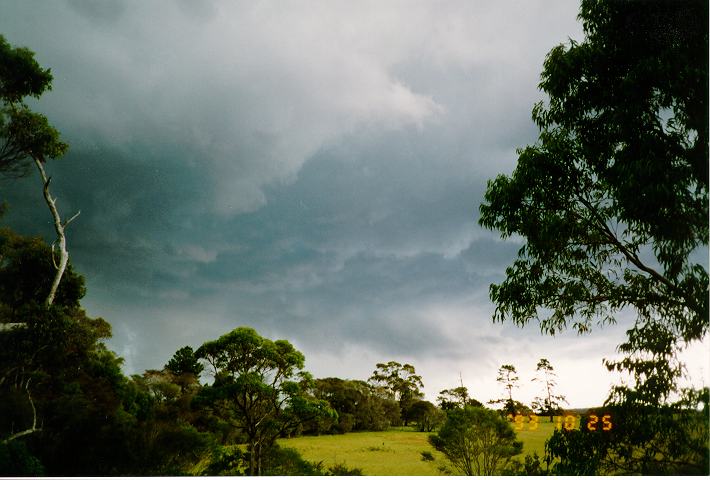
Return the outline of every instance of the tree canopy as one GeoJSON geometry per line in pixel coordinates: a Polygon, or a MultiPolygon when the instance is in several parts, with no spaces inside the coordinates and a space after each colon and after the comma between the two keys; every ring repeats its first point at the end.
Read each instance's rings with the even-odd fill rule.
{"type": "Polygon", "coordinates": [[[514,415],[518,409],[519,402],[513,400],[513,389],[518,388],[519,377],[515,366],[508,364],[506,364],[501,366],[498,370],[496,381],[502,386],[508,397],[497,399],[493,399],[488,402],[490,404],[503,404],[503,410],[509,414],[514,415]]]}
{"type": "MultiPolygon", "coordinates": [[[[672,425],[661,424],[655,410],[642,407],[666,405],[678,394],[687,399],[698,397],[680,390],[677,384],[683,370],[676,354],[688,343],[706,337],[708,326],[708,275],[700,257],[708,244],[708,3],[702,0],[633,2],[582,0],[579,16],[584,28],[584,40],[554,47],[546,57],[539,87],[548,97],[533,107],[532,116],[540,131],[538,142],[519,150],[518,163],[513,173],[490,180],[481,210],[480,225],[499,231],[503,237],[520,236],[525,241],[502,283],[490,286],[490,297],[496,303],[495,319],[523,325],[536,320],[544,333],[554,334],[570,326],[581,334],[590,331],[594,324],[614,323],[621,311],[635,312],[635,323],[627,331],[628,339],[617,348],[624,358],[605,362],[609,369],[631,373],[634,385],[614,387],[608,402],[625,405],[658,429],[640,429],[626,439],[652,452],[654,442],[670,445],[672,425]],[[670,434],[661,442],[661,430],[670,434]]],[[[637,452],[628,447],[614,453],[632,462],[637,452]]],[[[671,461],[661,454],[648,456],[648,462],[671,461]]],[[[707,464],[707,447],[694,461],[707,464]]]]}
{"type": "MultiPolygon", "coordinates": [[[[507,269],[505,282],[490,287],[491,298],[496,304],[495,319],[502,321],[507,319],[521,325],[536,319],[542,331],[554,334],[570,325],[579,332],[589,331],[594,321],[614,323],[617,312],[632,307],[638,318],[621,350],[628,355],[644,352],[662,356],[679,342],[701,339],[707,331],[708,310],[707,271],[690,253],[708,244],[708,181],[707,2],[698,1],[676,2],[604,2],[584,0],[579,15],[585,29],[585,40],[555,47],[546,57],[540,86],[549,99],[534,106],[533,117],[541,132],[537,143],[519,150],[518,164],[511,176],[501,175],[489,183],[479,223],[506,236],[519,235],[526,239],[516,261],[507,269]]],[[[642,372],[642,364],[632,362],[621,367],[638,373],[640,381],[654,372],[642,372]]]]}
{"type": "Polygon", "coordinates": [[[376,368],[369,380],[375,387],[383,390],[386,395],[399,402],[401,414],[406,426],[410,418],[409,411],[414,402],[423,396],[420,389],[424,387],[421,376],[416,373],[415,367],[409,364],[401,364],[395,361],[388,361],[390,362],[376,364],[376,368]]]}
{"type": "Polygon", "coordinates": [[[45,159],[59,157],[65,153],[68,146],[59,139],[59,133],[49,123],[45,116],[31,111],[24,102],[25,97],[39,98],[43,93],[51,88],[52,75],[50,69],[41,67],[34,58],[34,52],[26,48],[11,46],[0,34],[0,174],[8,176],[21,176],[27,173],[32,158],[45,159]]]}
{"type": "Polygon", "coordinates": [[[332,413],[326,402],[316,400],[307,394],[312,385],[312,377],[303,368],[305,359],[302,353],[297,350],[286,340],[273,341],[262,337],[251,327],[240,327],[214,340],[205,343],[194,353],[197,357],[205,360],[211,368],[214,376],[214,384],[203,389],[199,396],[203,404],[210,405],[246,436],[249,454],[249,475],[258,475],[262,473],[262,453],[280,436],[295,430],[304,420],[332,413]]]}
{"type": "Polygon", "coordinates": [[[549,415],[551,422],[554,415],[560,412],[561,408],[561,403],[566,403],[565,397],[556,392],[557,384],[554,369],[550,362],[545,357],[538,361],[536,368],[537,375],[533,380],[542,384],[544,392],[542,396],[536,397],[532,404],[533,408],[537,409],[541,415],[549,415]]]}
{"type": "Polygon", "coordinates": [[[515,433],[509,423],[496,412],[484,408],[467,406],[448,411],[446,421],[437,434],[430,436],[430,442],[437,450],[441,451],[457,470],[464,475],[490,475],[501,474],[503,469],[507,466],[513,456],[522,452],[522,442],[517,441],[515,433]]]}
{"type": "Polygon", "coordinates": [[[47,307],[53,303],[69,259],[66,243],[65,229],[76,217],[78,213],[67,220],[62,220],[56,205],[56,198],[52,197],[49,189],[51,181],[44,168],[45,162],[51,158],[60,157],[66,153],[68,145],[61,140],[59,133],[49,122],[45,116],[31,110],[24,102],[24,98],[28,96],[38,98],[47,90],[51,89],[52,76],[50,70],[42,68],[35,60],[33,52],[26,48],[12,47],[0,34],[0,174],[12,177],[22,176],[28,173],[30,164],[34,163],[41,176],[44,198],[52,216],[57,237],[52,249],[52,260],[56,270],[45,300],[47,307]],[[54,246],[58,246],[59,260],[54,259],[54,246]]]}

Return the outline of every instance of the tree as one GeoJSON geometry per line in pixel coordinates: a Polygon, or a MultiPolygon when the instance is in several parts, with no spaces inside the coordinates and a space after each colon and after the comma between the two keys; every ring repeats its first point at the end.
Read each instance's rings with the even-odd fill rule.
{"type": "Polygon", "coordinates": [[[440,409],[447,411],[456,408],[462,408],[467,404],[468,396],[468,389],[462,386],[449,389],[445,389],[439,392],[437,399],[440,409]]]}
{"type": "Polygon", "coordinates": [[[447,411],[456,408],[462,408],[468,405],[476,407],[481,407],[484,405],[477,400],[469,396],[468,389],[464,386],[457,387],[440,391],[437,400],[441,409],[447,411]]]}
{"type": "Polygon", "coordinates": [[[34,163],[40,173],[45,201],[51,213],[57,238],[52,247],[52,258],[56,271],[45,301],[48,306],[52,304],[69,259],[66,243],[65,229],[76,217],[78,213],[67,220],[62,220],[56,205],[56,198],[52,197],[49,188],[52,178],[47,176],[44,165],[48,159],[61,157],[69,147],[59,138],[59,132],[52,126],[44,115],[33,112],[24,102],[25,97],[39,98],[45,91],[51,89],[52,74],[50,70],[41,68],[34,58],[34,53],[25,48],[12,48],[0,34],[0,174],[8,176],[21,176],[28,173],[30,163],[34,163]],[[59,257],[57,262],[54,256],[54,245],[58,245],[59,257]]]}
{"type": "Polygon", "coordinates": [[[496,381],[501,384],[507,394],[507,398],[495,399],[488,402],[490,404],[504,404],[503,410],[505,413],[514,415],[517,411],[516,407],[516,403],[513,399],[512,392],[514,388],[519,388],[518,384],[519,378],[516,369],[513,365],[507,364],[501,366],[498,371],[498,375],[496,381]]]}
{"type": "Polygon", "coordinates": [[[447,420],[436,435],[430,435],[429,440],[433,447],[442,452],[457,470],[466,475],[491,475],[500,474],[509,463],[512,457],[522,452],[522,442],[516,441],[515,433],[509,423],[495,412],[484,408],[468,406],[462,409],[454,409],[447,412],[447,420]]]}
{"type": "Polygon", "coordinates": [[[199,363],[199,360],[190,346],[186,346],[179,349],[168,362],[165,366],[165,369],[176,375],[190,374],[196,377],[199,376],[204,369],[204,366],[199,363]]]}
{"type": "Polygon", "coordinates": [[[401,414],[406,426],[410,419],[409,410],[414,401],[423,397],[421,390],[423,387],[421,376],[417,375],[415,369],[412,365],[408,364],[403,365],[395,361],[391,361],[387,363],[380,363],[376,364],[376,369],[368,380],[373,386],[383,388],[386,395],[387,395],[399,402],[401,414]]]}
{"type": "Polygon", "coordinates": [[[111,336],[111,327],[105,320],[88,316],[79,303],[85,292],[83,278],[68,264],[53,305],[45,305],[45,295],[54,275],[49,246],[42,239],[22,237],[3,227],[0,234],[0,321],[16,322],[21,319],[25,327],[0,331],[0,473],[23,475],[42,473],[55,476],[185,474],[191,463],[195,462],[209,443],[211,435],[198,432],[181,419],[177,403],[168,395],[181,389],[167,380],[161,384],[154,382],[152,391],[121,373],[122,360],[106,348],[103,341],[111,336]]]}
{"type": "Polygon", "coordinates": [[[325,402],[308,397],[306,392],[311,388],[312,380],[309,373],[303,370],[305,357],[286,340],[273,341],[260,336],[253,328],[240,327],[215,340],[206,342],[194,353],[211,367],[214,378],[213,384],[203,388],[198,397],[201,404],[209,406],[245,435],[249,456],[249,475],[258,475],[262,473],[262,453],[279,437],[295,430],[303,421],[332,413],[325,402]]]}
{"type": "Polygon", "coordinates": [[[399,422],[399,406],[394,400],[380,397],[372,392],[370,386],[362,380],[345,380],[338,378],[315,379],[312,391],[315,398],[326,401],[337,414],[337,419],[329,418],[320,418],[314,424],[306,425],[306,433],[346,433],[350,431],[381,431],[399,422]]]}
{"type": "Polygon", "coordinates": [[[543,397],[536,397],[533,403],[533,408],[537,409],[540,415],[549,415],[551,423],[553,420],[553,416],[561,410],[561,402],[566,402],[565,397],[554,393],[557,384],[555,379],[556,375],[552,366],[547,359],[543,358],[537,363],[536,371],[540,376],[535,377],[532,381],[542,382],[545,392],[543,397]]]}
{"type": "Polygon", "coordinates": [[[422,400],[418,400],[413,403],[410,409],[411,419],[416,422],[418,430],[421,432],[430,432],[443,423],[446,417],[445,413],[430,402],[422,400]]]}
{"type": "Polygon", "coordinates": [[[24,424],[25,429],[2,431],[2,441],[6,443],[40,431],[42,422],[33,397],[33,390],[41,388],[46,377],[48,354],[54,350],[52,342],[61,340],[65,335],[49,335],[47,331],[70,318],[84,319],[85,315],[79,308],[79,301],[85,294],[83,279],[68,266],[64,280],[56,295],[56,311],[44,312],[43,302],[52,277],[52,269],[50,248],[41,239],[23,237],[6,228],[0,228],[0,323],[11,325],[21,323],[28,328],[0,330],[0,388],[13,397],[17,407],[5,416],[15,429],[24,424]]]}
{"type": "Polygon", "coordinates": [[[579,430],[557,429],[545,445],[546,457],[552,465],[552,474],[565,475],[706,475],[710,468],[707,453],[708,424],[710,399],[708,388],[684,396],[679,402],[658,406],[640,406],[628,403],[617,405],[608,405],[603,408],[590,411],[582,417],[579,430]],[[610,421],[605,431],[601,420],[605,414],[610,421]]]}
{"type": "Polygon", "coordinates": [[[190,346],[186,346],[179,349],[168,362],[163,369],[171,375],[175,383],[180,387],[181,391],[185,391],[192,387],[199,385],[199,377],[204,368],[190,346]]]}
{"type": "MultiPolygon", "coordinates": [[[[479,224],[501,232],[502,237],[521,236],[525,242],[513,264],[506,271],[506,280],[490,288],[491,299],[496,303],[495,320],[523,325],[536,320],[543,332],[554,334],[570,326],[581,334],[590,331],[593,323],[614,323],[619,311],[634,311],[636,318],[619,350],[624,359],[605,362],[609,369],[630,373],[634,384],[613,388],[608,402],[637,409],[648,425],[660,425],[658,415],[644,406],[667,405],[674,395],[685,395],[677,385],[683,369],[676,354],[687,344],[706,337],[708,325],[708,275],[704,266],[694,261],[691,253],[708,245],[708,4],[703,0],[631,2],[582,0],[579,17],[584,27],[585,40],[554,47],[545,60],[540,86],[549,99],[534,106],[533,118],[541,132],[537,143],[519,150],[518,166],[510,176],[502,175],[488,183],[479,224]]],[[[669,432],[658,430],[633,438],[634,444],[650,450],[669,432]]],[[[615,454],[634,464],[633,449],[619,447],[615,454]]],[[[708,462],[706,449],[697,465],[708,462]]]]}

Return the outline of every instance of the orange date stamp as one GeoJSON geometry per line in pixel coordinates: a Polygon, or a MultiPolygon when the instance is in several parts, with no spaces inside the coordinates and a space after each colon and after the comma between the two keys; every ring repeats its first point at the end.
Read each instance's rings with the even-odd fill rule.
{"type": "MultiPolygon", "coordinates": [[[[584,416],[568,414],[566,415],[553,415],[552,422],[556,430],[577,430],[582,428],[583,418],[585,423],[584,427],[589,431],[610,431],[613,427],[612,416],[608,414],[602,415],[591,414],[584,416]]],[[[508,414],[507,419],[512,422],[516,431],[524,431],[522,430],[537,431],[543,418],[546,422],[549,417],[532,414],[527,415],[517,414],[515,416],[508,414]]]]}

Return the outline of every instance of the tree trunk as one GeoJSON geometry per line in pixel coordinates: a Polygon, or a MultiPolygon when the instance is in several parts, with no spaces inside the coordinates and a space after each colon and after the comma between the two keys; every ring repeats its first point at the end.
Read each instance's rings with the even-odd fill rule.
{"type": "Polygon", "coordinates": [[[257,453],[256,457],[257,467],[257,475],[260,476],[262,475],[262,445],[261,441],[260,441],[257,446],[257,453]]]}
{"type": "Polygon", "coordinates": [[[52,260],[55,267],[56,271],[50,290],[45,302],[48,307],[52,305],[60,282],[68,263],[69,254],[66,248],[66,241],[65,230],[66,226],[78,216],[80,212],[76,214],[67,221],[63,223],[56,207],[56,199],[52,197],[49,191],[49,185],[52,179],[47,176],[42,164],[41,158],[33,157],[36,165],[40,173],[43,184],[43,192],[45,200],[52,215],[57,236],[57,240],[52,245],[52,260]],[[54,245],[58,243],[59,251],[59,263],[56,262],[54,255],[54,245]]]}
{"type": "Polygon", "coordinates": [[[256,471],[256,447],[255,442],[251,441],[249,445],[249,476],[254,476],[256,471]]]}

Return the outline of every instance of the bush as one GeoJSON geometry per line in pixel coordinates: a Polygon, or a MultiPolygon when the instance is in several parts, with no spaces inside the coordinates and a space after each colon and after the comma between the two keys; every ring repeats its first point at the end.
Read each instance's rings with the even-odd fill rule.
{"type": "Polygon", "coordinates": [[[248,460],[245,453],[239,447],[233,446],[218,446],[211,452],[211,460],[208,466],[202,471],[202,475],[211,476],[225,475],[234,476],[241,476],[245,475],[248,468],[248,460]]]}
{"type": "Polygon", "coordinates": [[[41,462],[31,454],[23,442],[19,441],[12,441],[8,443],[0,443],[0,476],[44,476],[45,472],[41,462]]]}
{"type": "Polygon", "coordinates": [[[337,464],[328,468],[327,475],[340,476],[359,476],[363,475],[362,469],[358,468],[349,468],[344,464],[337,464]]]}
{"type": "Polygon", "coordinates": [[[432,446],[443,453],[455,468],[465,475],[493,475],[498,474],[505,470],[511,462],[512,457],[522,452],[522,442],[516,441],[516,437],[511,425],[496,412],[484,408],[472,407],[467,406],[463,409],[448,410],[446,422],[438,434],[428,437],[432,446]]]}

